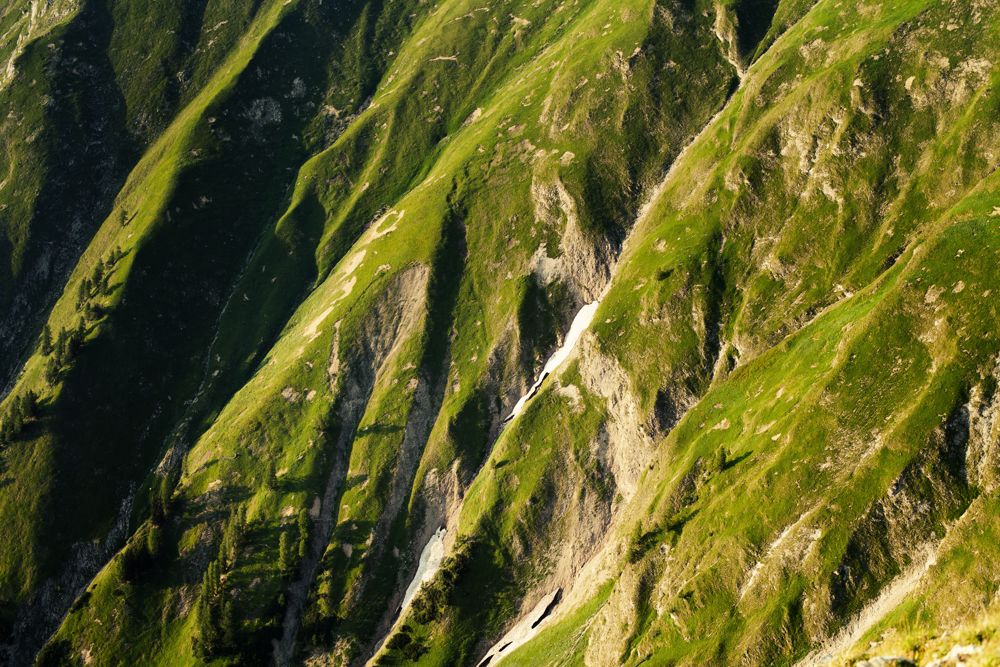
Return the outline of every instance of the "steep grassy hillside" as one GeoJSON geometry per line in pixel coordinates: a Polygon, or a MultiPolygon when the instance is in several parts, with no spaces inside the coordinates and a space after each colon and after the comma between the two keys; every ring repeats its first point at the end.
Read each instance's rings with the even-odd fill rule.
{"type": "Polygon", "coordinates": [[[0,41],[0,57],[8,66],[0,78],[0,105],[5,149],[0,157],[0,231],[0,333],[0,382],[7,386],[41,328],[44,317],[101,221],[111,212],[129,170],[176,113],[205,85],[251,22],[260,3],[195,0],[166,3],[147,3],[139,10],[133,3],[87,0],[13,2],[4,11],[3,25],[10,24],[0,41]]]}
{"type": "Polygon", "coordinates": [[[999,7],[995,0],[847,3],[830,0],[562,0],[442,1],[198,0],[143,3],[83,0],[0,9],[4,162],[0,184],[0,370],[11,380],[1,408],[0,641],[10,664],[706,665],[850,664],[869,657],[994,661],[1000,585],[997,514],[1000,251],[999,7]]]}

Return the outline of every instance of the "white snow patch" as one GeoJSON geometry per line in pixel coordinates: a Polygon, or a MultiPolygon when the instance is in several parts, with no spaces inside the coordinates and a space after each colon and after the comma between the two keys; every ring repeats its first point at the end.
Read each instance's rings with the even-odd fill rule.
{"type": "Polygon", "coordinates": [[[445,551],[444,539],[446,534],[446,529],[443,525],[432,536],[420,554],[417,571],[405,592],[395,620],[386,634],[379,640],[371,657],[366,663],[366,667],[373,665],[378,657],[386,640],[392,635],[395,628],[403,618],[406,611],[422,585],[432,579],[440,568],[444,559],[445,551]]]}
{"type": "Polygon", "coordinates": [[[433,535],[421,553],[416,574],[405,592],[401,605],[399,616],[403,614],[422,585],[433,578],[439,569],[444,559],[444,539],[446,531],[443,526],[433,535]]]}
{"type": "Polygon", "coordinates": [[[563,344],[547,361],[538,379],[517,402],[509,415],[505,418],[504,423],[508,423],[518,416],[523,410],[528,401],[537,393],[545,379],[562,365],[574,350],[581,337],[590,325],[600,305],[600,299],[583,307],[576,316],[565,339],[563,344]]]}
{"type": "Polygon", "coordinates": [[[537,635],[544,625],[551,617],[554,608],[560,602],[562,589],[556,590],[542,598],[529,614],[524,617],[506,634],[489,651],[479,663],[479,667],[492,666],[537,635]]]}

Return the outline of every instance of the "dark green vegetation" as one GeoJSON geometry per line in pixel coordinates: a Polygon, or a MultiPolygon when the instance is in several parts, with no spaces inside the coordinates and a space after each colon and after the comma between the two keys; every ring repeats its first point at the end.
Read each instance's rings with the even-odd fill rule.
{"type": "Polygon", "coordinates": [[[13,0],[0,9],[0,635],[5,665],[478,664],[505,634],[510,644],[489,665],[839,664],[882,654],[925,663],[963,645],[983,665],[1000,653],[1000,316],[1000,4],[996,0],[865,2],[830,0],[143,0],[13,0]],[[579,309],[600,299],[600,308],[575,350],[514,421],[501,424],[564,338],[579,309]],[[425,545],[445,525],[443,563],[398,616],[425,545]]]}

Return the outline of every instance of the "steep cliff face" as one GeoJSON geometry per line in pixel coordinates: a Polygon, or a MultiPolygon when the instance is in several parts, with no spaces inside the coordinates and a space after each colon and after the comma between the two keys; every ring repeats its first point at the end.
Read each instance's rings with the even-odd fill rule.
{"type": "Polygon", "coordinates": [[[2,154],[0,161],[0,365],[5,381],[0,509],[0,627],[6,662],[54,664],[847,664],[869,657],[987,661],[997,654],[997,526],[1000,237],[997,2],[844,3],[825,0],[350,1],[184,0],[15,3],[0,12],[2,154]]]}

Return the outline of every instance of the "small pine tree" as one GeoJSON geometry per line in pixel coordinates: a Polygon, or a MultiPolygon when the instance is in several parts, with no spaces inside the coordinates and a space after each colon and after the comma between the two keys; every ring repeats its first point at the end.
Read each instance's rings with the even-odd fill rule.
{"type": "Polygon", "coordinates": [[[55,345],[55,359],[57,366],[62,367],[69,357],[69,342],[70,332],[62,328],[56,338],[55,345]]]}
{"type": "Polygon", "coordinates": [[[236,624],[234,618],[232,603],[225,599],[222,583],[220,562],[216,560],[211,563],[203,575],[202,590],[197,609],[198,632],[192,643],[195,654],[206,661],[235,647],[236,624]]]}
{"type": "Polygon", "coordinates": [[[110,282],[110,274],[108,267],[103,259],[98,260],[91,278],[92,292],[99,295],[108,293],[110,282]]]}
{"type": "Polygon", "coordinates": [[[91,297],[92,291],[92,284],[90,278],[84,278],[79,285],[77,297],[77,304],[79,308],[91,297]]]}
{"type": "Polygon", "coordinates": [[[324,618],[331,618],[334,614],[332,582],[328,572],[323,575],[318,591],[318,605],[320,614],[324,618]]]}
{"type": "Polygon", "coordinates": [[[235,643],[236,627],[232,601],[225,601],[220,604],[219,621],[219,637],[223,648],[233,647],[235,643]]]}
{"type": "Polygon", "coordinates": [[[60,378],[60,366],[56,358],[49,358],[46,363],[45,372],[45,380],[49,385],[53,385],[57,384],[60,378]]]}
{"type": "Polygon", "coordinates": [[[77,354],[82,343],[82,334],[77,330],[70,330],[62,329],[56,340],[54,357],[58,366],[60,371],[70,363],[77,354]]]}
{"type": "Polygon", "coordinates": [[[85,321],[92,322],[99,320],[103,313],[101,307],[93,302],[87,302],[83,309],[83,316],[85,321]]]}
{"type": "Polygon", "coordinates": [[[26,421],[33,421],[38,417],[39,411],[39,398],[36,392],[29,390],[24,395],[22,401],[23,414],[26,421]]]}
{"type": "Polygon", "coordinates": [[[43,328],[40,338],[40,351],[43,356],[49,356],[53,351],[53,343],[51,330],[49,325],[47,322],[43,328]]]}
{"type": "Polygon", "coordinates": [[[221,575],[219,561],[213,561],[209,566],[208,570],[209,578],[211,584],[210,589],[211,598],[217,598],[221,593],[221,575]]]}
{"type": "Polygon", "coordinates": [[[239,547],[239,544],[243,534],[245,517],[242,511],[238,509],[227,524],[224,531],[220,547],[219,559],[227,569],[232,567],[235,563],[239,547]]]}
{"type": "Polygon", "coordinates": [[[310,526],[310,522],[308,513],[306,509],[301,509],[297,516],[297,522],[300,539],[307,537],[310,526]]]}
{"type": "Polygon", "coordinates": [[[81,346],[82,348],[83,335],[80,330],[74,329],[68,333],[66,347],[66,361],[69,362],[79,353],[81,346]]]}
{"type": "Polygon", "coordinates": [[[298,515],[298,556],[300,560],[305,558],[308,548],[310,524],[308,513],[305,509],[301,509],[298,515]]]}
{"type": "Polygon", "coordinates": [[[279,539],[279,555],[281,570],[286,575],[291,574],[294,566],[293,560],[292,549],[287,531],[283,531],[279,539]]]}
{"type": "Polygon", "coordinates": [[[194,644],[195,653],[203,659],[209,659],[217,653],[219,641],[217,609],[212,598],[204,589],[198,605],[198,635],[195,639],[194,644]]]}
{"type": "Polygon", "coordinates": [[[111,275],[110,271],[106,271],[102,276],[100,281],[98,284],[98,290],[100,294],[105,295],[110,294],[111,290],[111,275]]]}
{"type": "Polygon", "coordinates": [[[7,421],[9,421],[12,431],[15,436],[21,432],[25,423],[25,410],[23,397],[20,396],[13,399],[7,421]]]}

